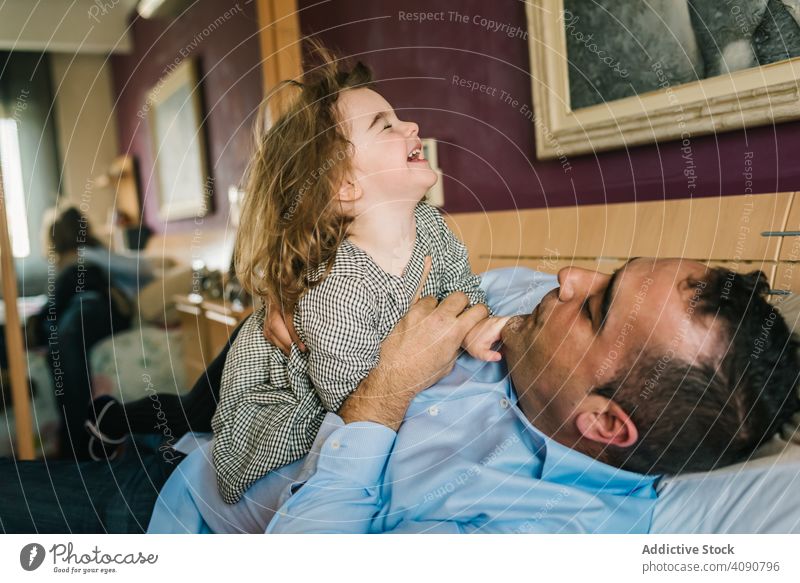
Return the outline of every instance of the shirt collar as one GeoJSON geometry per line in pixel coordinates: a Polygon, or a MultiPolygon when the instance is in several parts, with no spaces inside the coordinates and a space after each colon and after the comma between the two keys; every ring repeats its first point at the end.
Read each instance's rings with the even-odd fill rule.
{"type": "Polygon", "coordinates": [[[659,476],[651,476],[632,472],[611,466],[566,446],[552,439],[533,426],[518,406],[512,388],[513,404],[512,409],[519,419],[528,435],[532,438],[531,448],[533,453],[542,462],[540,480],[576,486],[586,490],[615,495],[648,498],[655,498],[656,494],[654,485],[659,476]]]}

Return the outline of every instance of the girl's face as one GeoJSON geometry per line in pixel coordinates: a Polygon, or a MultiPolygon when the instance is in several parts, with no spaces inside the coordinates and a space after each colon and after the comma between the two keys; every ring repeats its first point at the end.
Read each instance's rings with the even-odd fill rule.
{"type": "Polygon", "coordinates": [[[389,103],[377,92],[363,87],[344,91],[339,98],[339,116],[354,147],[352,180],[362,192],[362,201],[368,205],[404,200],[417,203],[437,180],[437,176],[423,156],[418,124],[399,120],[389,103]]]}

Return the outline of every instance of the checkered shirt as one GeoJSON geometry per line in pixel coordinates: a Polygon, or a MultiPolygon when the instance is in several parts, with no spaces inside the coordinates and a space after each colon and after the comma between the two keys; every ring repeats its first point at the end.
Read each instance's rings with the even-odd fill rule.
{"type": "Polygon", "coordinates": [[[213,458],[220,493],[226,502],[235,504],[252,483],[269,472],[300,458],[309,452],[327,410],[335,413],[347,397],[378,363],[381,343],[408,310],[423,273],[425,257],[431,256],[432,268],[421,295],[443,298],[455,291],[465,291],[471,304],[486,303],[485,293],[479,288],[480,278],[471,272],[465,247],[450,230],[437,210],[421,202],[415,210],[416,238],[411,257],[402,277],[389,274],[379,267],[370,256],[348,240],[340,244],[330,274],[301,296],[294,314],[295,328],[308,349],[304,354],[294,344],[288,357],[263,337],[265,309],[260,307],[244,324],[227,357],[223,372],[219,405],[212,422],[215,439],[213,458]]]}

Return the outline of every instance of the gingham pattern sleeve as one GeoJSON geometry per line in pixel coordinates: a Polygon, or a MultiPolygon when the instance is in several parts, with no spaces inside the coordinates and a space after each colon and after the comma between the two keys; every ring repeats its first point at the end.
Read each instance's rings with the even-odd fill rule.
{"type": "Polygon", "coordinates": [[[439,242],[438,248],[441,255],[441,262],[445,267],[438,276],[439,297],[441,299],[454,292],[459,291],[464,292],[467,296],[471,305],[484,304],[491,311],[488,305],[485,292],[480,286],[481,278],[473,273],[469,261],[467,248],[456,236],[448,226],[439,211],[429,205],[425,204],[426,210],[432,214],[430,220],[436,230],[435,236],[439,242]]]}
{"type": "Polygon", "coordinates": [[[332,275],[307,292],[301,302],[299,315],[302,322],[303,339],[309,349],[308,374],[320,400],[327,411],[336,412],[347,397],[378,363],[382,338],[379,334],[378,312],[375,297],[360,278],[332,275]]]}

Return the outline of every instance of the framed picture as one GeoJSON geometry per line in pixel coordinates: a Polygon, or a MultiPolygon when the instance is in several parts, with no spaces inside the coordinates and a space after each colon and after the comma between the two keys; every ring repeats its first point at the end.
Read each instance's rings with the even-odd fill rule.
{"type": "Polygon", "coordinates": [[[148,112],[159,197],[159,214],[161,219],[166,221],[204,216],[208,211],[210,196],[202,122],[201,102],[198,85],[196,63],[188,58],[178,65],[151,90],[147,98],[148,112]]]}
{"type": "Polygon", "coordinates": [[[800,0],[650,0],[644,3],[627,0],[531,0],[526,4],[531,66],[533,111],[538,158],[549,159],[675,139],[690,140],[693,136],[774,123],[800,117],[800,0]]]}

